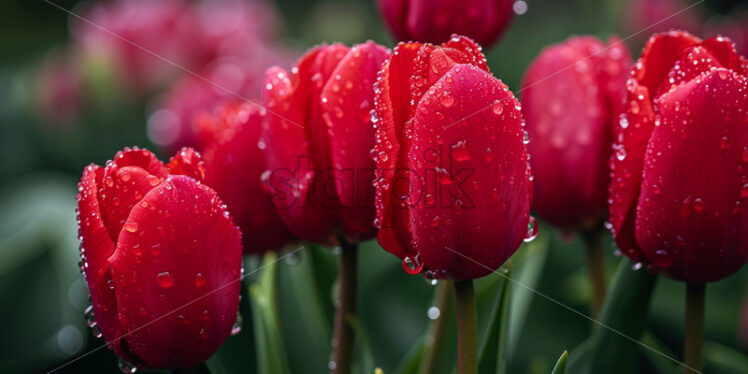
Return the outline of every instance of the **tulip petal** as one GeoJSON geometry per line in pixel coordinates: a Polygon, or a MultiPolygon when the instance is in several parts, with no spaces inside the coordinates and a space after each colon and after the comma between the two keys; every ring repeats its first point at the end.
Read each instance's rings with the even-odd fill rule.
{"type": "Polygon", "coordinates": [[[656,115],[647,88],[638,84],[635,80],[631,79],[627,82],[628,88],[628,103],[625,114],[614,129],[614,138],[613,153],[610,160],[611,176],[608,201],[610,218],[616,242],[621,250],[637,262],[641,257],[640,250],[635,240],[635,216],[636,206],[639,196],[644,160],[644,153],[652,131],[659,120],[656,115]]]}
{"type": "Polygon", "coordinates": [[[205,180],[205,168],[201,156],[192,148],[184,147],[174,155],[166,166],[169,170],[169,175],[185,175],[203,183],[205,180]]]}
{"type": "Polygon", "coordinates": [[[342,207],[340,211],[344,231],[355,238],[372,237],[375,229],[373,225],[375,210],[373,205],[374,189],[371,182],[374,177],[375,164],[368,153],[361,150],[371,150],[374,146],[374,129],[371,123],[371,111],[373,103],[373,86],[375,77],[383,62],[389,54],[388,50],[372,42],[353,46],[351,51],[339,62],[330,79],[322,90],[321,97],[326,98],[321,104],[328,131],[334,172],[330,177],[336,178],[339,183],[334,183],[342,207]]]}
{"type": "Polygon", "coordinates": [[[262,121],[262,116],[254,104],[246,104],[226,105],[219,109],[219,115],[215,129],[210,136],[214,139],[206,144],[203,153],[206,170],[206,183],[214,189],[226,203],[234,219],[242,228],[244,248],[244,253],[262,253],[268,250],[278,250],[293,237],[288,230],[273,206],[268,195],[261,182],[261,176],[266,170],[264,153],[257,145],[260,137],[262,121]]]}
{"type": "MultiPolygon", "coordinates": [[[[383,248],[401,258],[405,256],[408,250],[399,243],[407,243],[410,237],[408,212],[397,204],[400,195],[407,193],[408,178],[403,176],[407,167],[407,152],[409,148],[408,139],[404,135],[403,127],[410,116],[410,83],[414,73],[415,64],[413,62],[417,59],[423,45],[419,43],[399,43],[391,56],[383,65],[377,84],[375,100],[375,118],[376,134],[375,153],[377,168],[375,175],[375,182],[377,186],[375,201],[377,212],[378,239],[383,248]],[[398,192],[393,191],[393,184],[398,192]]],[[[421,80],[416,80],[412,83],[417,86],[426,84],[421,80]]]]}
{"type": "Polygon", "coordinates": [[[500,266],[519,246],[527,233],[530,201],[529,172],[518,103],[506,86],[488,73],[472,65],[457,64],[422,97],[413,124],[413,143],[407,157],[410,170],[410,216],[413,238],[411,252],[417,254],[421,262],[438,277],[451,277],[455,279],[470,279],[484,276],[500,266]],[[496,101],[501,105],[501,110],[494,110],[496,101]],[[459,251],[463,256],[451,252],[450,248],[459,251]]]}
{"type": "MultiPolygon", "coordinates": [[[[102,219],[102,211],[98,199],[98,189],[104,178],[104,169],[96,165],[91,165],[85,168],[79,186],[78,212],[79,234],[81,241],[81,251],[85,259],[85,277],[89,288],[95,321],[105,340],[116,353],[123,357],[130,357],[129,353],[122,345],[123,340],[119,339],[122,334],[116,315],[117,305],[115,294],[111,288],[112,280],[107,260],[115,250],[115,244],[111,239],[102,219]]],[[[131,361],[136,362],[137,360],[131,357],[131,361]]]]}
{"type": "Polygon", "coordinates": [[[428,42],[436,42],[448,39],[453,33],[469,35],[475,38],[482,44],[489,45],[493,43],[506,26],[513,15],[512,8],[513,2],[508,0],[470,0],[464,1],[442,0],[431,0],[427,1],[411,1],[407,11],[407,17],[405,21],[406,34],[416,40],[428,42]]]}
{"type": "Polygon", "coordinates": [[[719,68],[681,85],[673,91],[662,96],[659,103],[662,124],[654,129],[646,151],[642,188],[638,203],[636,226],[636,238],[643,252],[652,265],[677,279],[690,282],[704,282],[718,280],[736,271],[748,260],[748,243],[744,240],[748,225],[741,206],[748,204],[748,118],[745,111],[748,106],[748,79],[730,70],[719,68]],[[663,219],[663,217],[678,217],[678,219],[663,219]]]}
{"type": "Polygon", "coordinates": [[[135,148],[131,149],[127,148],[116,154],[113,160],[107,163],[104,173],[103,184],[100,189],[99,195],[100,203],[106,209],[102,209],[102,218],[111,238],[115,242],[132,207],[143,198],[146,193],[163,181],[168,174],[168,169],[148,150],[135,148]]]}
{"type": "Polygon", "coordinates": [[[640,84],[646,87],[651,97],[654,97],[661,84],[666,81],[667,74],[680,55],[681,50],[687,47],[695,45],[701,42],[700,39],[684,31],[671,31],[653,35],[649,40],[643,50],[640,58],[637,62],[633,72],[633,76],[640,84]]]}
{"type": "Polygon", "coordinates": [[[322,49],[318,48],[307,52],[297,63],[291,74],[280,68],[271,68],[266,73],[262,101],[267,110],[263,126],[262,140],[266,147],[265,151],[267,166],[271,172],[265,182],[272,195],[272,201],[282,219],[295,236],[301,239],[321,243],[327,243],[333,226],[331,218],[325,212],[314,208],[319,206],[313,187],[314,167],[311,158],[310,140],[307,138],[309,129],[304,127],[311,105],[309,93],[318,80],[322,86],[322,76],[315,78],[310,74],[322,49]]]}
{"type": "Polygon", "coordinates": [[[241,235],[216,193],[208,187],[187,176],[170,176],[167,180],[149,192],[142,201],[133,208],[119,237],[116,250],[109,259],[116,292],[120,324],[127,333],[125,337],[129,347],[148,367],[178,369],[194,366],[209,358],[229,335],[236,316],[240,284],[241,250],[241,235]]]}
{"type": "Polygon", "coordinates": [[[625,77],[630,61],[624,49],[616,55],[607,51],[603,43],[593,37],[577,37],[543,51],[530,67],[523,84],[523,109],[531,141],[527,147],[532,157],[531,162],[536,180],[534,193],[533,210],[555,226],[571,230],[579,229],[595,222],[606,207],[607,189],[609,178],[608,162],[613,135],[612,123],[617,122],[622,110],[622,103],[625,90],[625,77]]]}

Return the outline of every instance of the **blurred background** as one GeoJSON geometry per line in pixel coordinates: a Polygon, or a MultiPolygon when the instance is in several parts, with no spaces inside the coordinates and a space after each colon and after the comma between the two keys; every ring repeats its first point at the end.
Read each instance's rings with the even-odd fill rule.
{"type": "MultiPolygon", "coordinates": [[[[76,183],[85,164],[102,164],[120,148],[136,145],[150,149],[164,159],[177,147],[195,141],[188,120],[234,92],[248,99],[257,98],[264,68],[277,64],[287,68],[305,49],[324,42],[358,43],[370,39],[390,47],[394,43],[380,19],[373,1],[315,0],[131,0],[101,1],[52,0],[46,1],[3,1],[0,7],[0,212],[0,373],[46,372],[104,343],[86,327],[83,312],[89,302],[86,286],[79,272],[75,214],[76,183]],[[98,26],[159,54],[153,55],[112,35],[98,26]],[[199,77],[205,77],[223,87],[214,86],[199,77]]],[[[606,40],[613,34],[623,38],[635,57],[651,33],[679,27],[704,37],[722,34],[731,37],[743,55],[748,55],[748,3],[737,1],[706,1],[650,28],[640,31],[695,2],[688,0],[528,0],[514,2],[516,16],[497,45],[485,51],[492,72],[516,91],[527,66],[544,47],[573,35],[590,34],[606,40]]],[[[369,242],[361,252],[360,314],[363,360],[390,373],[401,368],[413,345],[422,338],[428,324],[433,287],[421,278],[403,273],[399,260],[369,242]]],[[[328,300],[326,293],[335,278],[335,257],[328,249],[314,248],[277,266],[280,322],[291,372],[326,372],[329,355],[329,325],[333,311],[331,302],[312,307],[314,294],[328,300]],[[299,269],[324,273],[322,290],[307,290],[299,269]]],[[[592,328],[590,321],[525,289],[512,289],[509,373],[548,373],[563,350],[569,350],[573,361],[575,348],[584,343],[592,328]]],[[[515,278],[582,313],[587,313],[589,289],[581,239],[565,236],[541,222],[541,235],[512,258],[515,278]]],[[[708,288],[705,356],[709,373],[748,373],[748,302],[745,295],[748,267],[708,288]]],[[[675,358],[681,355],[684,295],[683,284],[660,278],[649,313],[647,339],[675,358]]],[[[67,366],[59,372],[117,372],[117,359],[103,348],[67,366]]],[[[480,323],[485,326],[500,278],[491,275],[478,283],[480,323]]],[[[248,368],[253,368],[251,325],[230,340],[222,350],[237,349],[248,368]]],[[[620,261],[607,234],[605,244],[609,276],[620,261]]],[[[652,372],[659,363],[641,351],[640,372],[652,372]]],[[[450,357],[444,357],[443,372],[451,371],[450,357]]]]}

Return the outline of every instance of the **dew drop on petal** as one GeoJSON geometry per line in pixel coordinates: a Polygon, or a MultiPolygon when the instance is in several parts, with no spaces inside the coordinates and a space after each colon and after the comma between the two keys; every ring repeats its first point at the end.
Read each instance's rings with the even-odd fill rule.
{"type": "Polygon", "coordinates": [[[530,216],[530,218],[526,235],[524,239],[524,242],[530,242],[534,240],[537,236],[539,230],[539,226],[536,219],[534,217],[530,216]]]}
{"type": "Polygon", "coordinates": [[[173,276],[170,272],[166,271],[165,272],[161,272],[156,275],[156,281],[159,287],[164,288],[168,288],[172,287],[174,283],[174,278],[173,276]]]}
{"type": "Polygon", "coordinates": [[[127,374],[133,374],[137,372],[137,366],[121,358],[118,358],[118,367],[120,371],[121,372],[127,374]]]}
{"type": "Polygon", "coordinates": [[[195,276],[194,282],[196,287],[199,288],[205,285],[207,281],[206,277],[201,273],[197,273],[195,276]]]}
{"type": "Polygon", "coordinates": [[[491,106],[492,106],[492,110],[496,115],[500,115],[503,111],[503,105],[501,101],[497,99],[495,100],[494,100],[491,106]]]}
{"type": "Polygon", "coordinates": [[[138,223],[134,221],[129,221],[124,224],[123,229],[131,233],[135,233],[138,229],[138,223]]]}
{"type": "Polygon", "coordinates": [[[411,257],[407,256],[403,259],[402,265],[404,270],[409,274],[417,274],[421,272],[424,266],[423,264],[419,264],[417,260],[411,259],[411,257]]]}
{"type": "Polygon", "coordinates": [[[241,331],[243,323],[243,319],[240,312],[238,310],[237,312],[236,319],[232,327],[231,331],[231,335],[233,336],[239,334],[241,331]]]}

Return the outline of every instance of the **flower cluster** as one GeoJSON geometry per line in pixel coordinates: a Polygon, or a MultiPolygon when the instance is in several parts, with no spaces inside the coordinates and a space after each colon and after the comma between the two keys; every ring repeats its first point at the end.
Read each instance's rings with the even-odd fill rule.
{"type": "Polygon", "coordinates": [[[474,365],[475,333],[470,327],[472,280],[494,272],[539,231],[531,209],[547,222],[568,232],[594,232],[607,218],[621,252],[655,272],[689,283],[717,281],[735,272],[748,261],[747,221],[742,207],[748,203],[748,62],[726,37],[702,39],[676,30],[652,36],[635,65],[617,37],[605,44],[594,37],[576,37],[545,49],[526,71],[521,100],[491,72],[477,40],[489,44],[496,40],[511,18],[511,1],[380,1],[382,12],[398,38],[420,40],[399,43],[392,50],[371,41],[349,47],[338,43],[311,48],[289,69],[269,65],[278,56],[259,47],[266,25],[257,25],[255,4],[226,0],[144,2],[140,0],[93,5],[88,16],[122,38],[116,41],[79,24],[75,32],[84,44],[108,49],[136,87],[153,84],[169,74],[140,45],[201,74],[183,76],[151,118],[152,139],[169,149],[188,144],[201,149],[183,148],[165,165],[146,149],[126,148],[103,166],[86,166],[79,184],[78,209],[83,271],[91,294],[90,325],[96,328],[116,354],[137,366],[174,369],[189,368],[208,359],[235,330],[243,256],[282,250],[288,243],[305,242],[342,247],[332,370],[343,373],[350,365],[355,305],[356,243],[376,237],[382,248],[400,259],[406,272],[454,282],[458,303],[460,373],[469,373],[474,365]]]}

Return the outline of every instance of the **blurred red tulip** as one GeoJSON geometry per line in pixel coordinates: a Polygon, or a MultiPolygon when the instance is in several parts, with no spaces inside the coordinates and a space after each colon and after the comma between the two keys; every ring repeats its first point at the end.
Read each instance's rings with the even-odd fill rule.
{"type": "Polygon", "coordinates": [[[417,43],[400,43],[382,68],[376,89],[376,145],[374,153],[377,163],[376,198],[378,237],[383,248],[402,259],[405,270],[414,274],[425,270],[427,277],[465,279],[482,277],[496,269],[517,250],[525,237],[534,237],[535,223],[530,223],[531,178],[523,134],[520,104],[504,84],[490,74],[478,45],[468,38],[455,36],[440,46],[417,43]]]}
{"type": "Polygon", "coordinates": [[[253,51],[253,56],[244,58],[230,57],[221,58],[212,63],[197,76],[187,74],[175,82],[158,105],[158,109],[152,113],[148,123],[148,132],[150,140],[170,151],[174,151],[182,147],[199,147],[200,143],[195,132],[194,121],[196,115],[210,111],[225,100],[257,100],[265,69],[273,64],[285,63],[286,58],[279,53],[258,45],[253,51]]]}
{"type": "Polygon", "coordinates": [[[59,125],[71,125],[79,119],[79,113],[81,109],[83,94],[83,78],[79,66],[76,55],[67,51],[53,51],[43,60],[36,75],[36,85],[35,89],[36,101],[36,107],[43,120],[48,123],[59,125]]]}
{"type": "Polygon", "coordinates": [[[746,109],[748,105],[748,61],[736,53],[730,39],[718,37],[703,41],[687,33],[674,31],[653,36],[647,44],[627,83],[628,95],[625,114],[616,128],[609,203],[611,221],[616,241],[623,252],[633,259],[647,263],[656,271],[664,273],[676,279],[689,282],[717,281],[733,273],[748,261],[748,222],[741,206],[748,204],[748,138],[746,109]]]}
{"type": "Polygon", "coordinates": [[[611,153],[613,127],[623,110],[623,103],[626,93],[625,85],[631,65],[631,58],[624,44],[615,39],[611,40],[609,46],[592,37],[576,37],[545,49],[531,65],[527,71],[523,85],[523,111],[531,141],[528,145],[535,182],[532,209],[541,217],[556,226],[568,230],[588,228],[600,219],[606,208],[607,188],[609,181],[608,161],[611,153]]]}
{"type": "Polygon", "coordinates": [[[484,46],[490,46],[495,42],[505,29],[513,16],[513,0],[465,0],[461,1],[445,0],[379,0],[379,11],[392,32],[399,40],[437,43],[449,39],[452,34],[461,34],[472,38],[484,46]]]}
{"type": "Polygon", "coordinates": [[[627,13],[625,18],[628,31],[640,43],[646,42],[646,36],[654,33],[663,32],[676,29],[685,30],[694,33],[699,33],[702,23],[699,7],[694,7],[694,2],[683,0],[631,0],[622,3],[627,7],[627,13]]]}
{"type": "Polygon", "coordinates": [[[196,37],[194,25],[195,21],[188,4],[181,0],[152,1],[148,0],[116,0],[118,1],[96,3],[82,14],[89,22],[75,19],[72,29],[75,38],[89,54],[106,58],[123,76],[122,83],[137,91],[147,91],[161,86],[174,77],[180,70],[172,64],[177,64],[191,70],[200,64],[200,49],[193,48],[196,37]]]}
{"type": "Polygon", "coordinates": [[[91,295],[93,319],[88,323],[98,330],[112,349],[121,357],[139,366],[158,368],[180,369],[197,365],[210,357],[230,334],[237,314],[241,260],[241,234],[217,194],[203,183],[204,170],[198,155],[190,149],[183,149],[165,166],[150,151],[134,148],[121,151],[103,167],[93,164],[85,168],[79,185],[78,206],[79,234],[81,238],[81,264],[91,295]]]}
{"type": "Polygon", "coordinates": [[[269,195],[261,182],[261,174],[266,171],[265,157],[258,144],[262,127],[262,116],[258,107],[254,104],[231,101],[218,106],[212,116],[206,114],[198,117],[196,122],[197,132],[201,140],[206,173],[205,182],[218,193],[227,204],[233,218],[241,227],[243,235],[244,253],[261,254],[266,251],[280,249],[293,238],[271,203],[269,195]]]}
{"type": "Polygon", "coordinates": [[[735,43],[738,53],[743,56],[748,56],[748,12],[738,12],[728,15],[714,17],[705,24],[702,36],[707,37],[719,36],[720,35],[728,37],[735,43]]]}
{"type": "Polygon", "coordinates": [[[253,75],[260,75],[268,63],[277,63],[277,61],[267,61],[265,51],[271,43],[276,18],[272,7],[261,1],[223,0],[202,0],[194,3],[181,0],[117,0],[110,2],[94,4],[84,15],[91,22],[77,21],[73,26],[74,35],[90,54],[105,56],[123,75],[123,83],[138,91],[149,91],[168,83],[179,74],[189,74],[184,71],[202,72],[208,64],[221,65],[214,60],[224,57],[234,57],[244,60],[243,69],[262,63],[262,69],[255,69],[253,75]],[[257,53],[264,58],[256,58],[257,53]]]}
{"type": "Polygon", "coordinates": [[[327,243],[342,235],[352,242],[371,237],[375,234],[372,179],[375,165],[369,155],[374,143],[374,132],[370,119],[374,93],[372,87],[381,64],[390,53],[387,49],[372,42],[349,47],[340,44],[318,47],[307,52],[296,64],[290,73],[278,67],[270,68],[266,74],[263,104],[268,108],[262,138],[270,172],[267,176],[266,182],[273,193],[276,208],[293,233],[301,239],[319,243],[327,243]]]}

